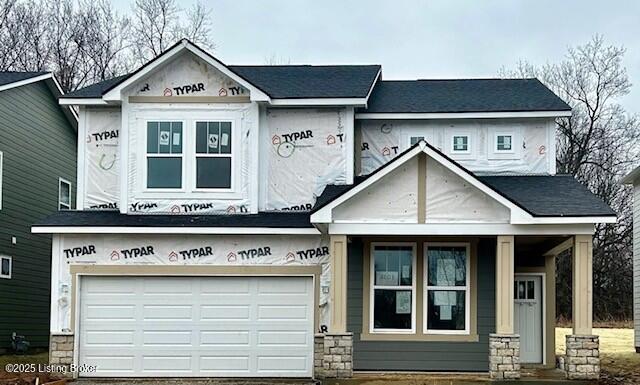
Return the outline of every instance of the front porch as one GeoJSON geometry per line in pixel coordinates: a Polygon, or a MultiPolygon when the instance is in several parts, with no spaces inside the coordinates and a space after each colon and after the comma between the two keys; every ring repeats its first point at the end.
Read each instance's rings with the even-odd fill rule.
{"type": "Polygon", "coordinates": [[[562,378],[590,380],[599,376],[599,359],[597,337],[591,336],[591,236],[587,234],[572,235],[458,236],[429,236],[415,235],[391,236],[331,235],[332,284],[331,289],[332,321],[322,339],[331,338],[329,346],[323,345],[316,355],[316,372],[322,377],[351,377],[354,370],[357,382],[374,376],[370,372],[430,372],[429,381],[451,380],[451,376],[431,375],[438,372],[468,372],[453,376],[455,383],[480,383],[492,380],[518,380],[522,383],[562,378]],[[567,337],[566,365],[563,371],[555,370],[555,262],[557,254],[572,248],[574,322],[572,335],[567,337]],[[449,278],[457,282],[444,282],[449,278]]]}

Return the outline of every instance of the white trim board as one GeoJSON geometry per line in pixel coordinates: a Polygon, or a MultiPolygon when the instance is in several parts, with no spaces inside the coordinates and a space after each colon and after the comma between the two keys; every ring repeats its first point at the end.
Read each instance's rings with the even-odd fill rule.
{"type": "Polygon", "coordinates": [[[37,234],[256,234],[279,235],[320,235],[321,233],[317,228],[281,228],[259,227],[142,227],[120,226],[31,226],[31,232],[37,234]]]}
{"type": "Polygon", "coordinates": [[[425,113],[369,113],[365,112],[356,114],[355,119],[388,120],[403,120],[426,119],[484,119],[507,118],[546,118],[571,117],[571,111],[523,111],[521,112],[473,112],[425,113]]]}
{"type": "Polygon", "coordinates": [[[333,223],[328,225],[328,234],[333,235],[405,235],[446,236],[457,235],[474,236],[521,235],[592,235],[596,228],[591,224],[519,225],[507,224],[413,224],[391,224],[387,223],[363,224],[337,224],[333,223]]]}
{"type": "MultiPolygon", "coordinates": [[[[18,81],[0,86],[0,91],[4,91],[10,89],[15,88],[37,82],[43,80],[49,79],[53,77],[52,73],[47,73],[45,74],[36,76],[18,81]]],[[[63,93],[57,82],[58,81],[54,81],[61,95],[63,93]]]]}

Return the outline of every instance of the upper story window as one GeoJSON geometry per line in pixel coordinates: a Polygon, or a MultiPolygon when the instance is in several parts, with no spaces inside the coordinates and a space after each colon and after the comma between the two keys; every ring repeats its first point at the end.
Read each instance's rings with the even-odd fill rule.
{"type": "Polygon", "coordinates": [[[469,136],[467,135],[454,135],[452,138],[452,152],[457,153],[469,153],[469,136]]]}
{"type": "Polygon", "coordinates": [[[59,177],[59,188],[58,210],[71,210],[71,183],[59,177]]]}
{"type": "Polygon", "coordinates": [[[180,189],[183,185],[183,122],[177,121],[149,121],[147,124],[147,147],[146,151],[147,179],[146,187],[150,189],[180,189]]]}
{"type": "Polygon", "coordinates": [[[231,188],[232,182],[232,122],[206,122],[198,121],[196,124],[196,142],[195,146],[196,154],[196,189],[227,189],[231,188]]]}
{"type": "Polygon", "coordinates": [[[513,135],[507,134],[497,134],[495,138],[495,150],[498,152],[512,152],[513,150],[513,135]]]}
{"type": "Polygon", "coordinates": [[[12,258],[7,256],[0,256],[0,278],[10,279],[12,274],[12,258]]]}
{"type": "Polygon", "coordinates": [[[230,120],[187,120],[182,121],[174,120],[161,121],[151,120],[146,122],[146,141],[145,162],[146,166],[144,186],[147,192],[160,192],[199,193],[210,192],[233,193],[232,189],[234,185],[234,155],[236,151],[233,136],[234,123],[230,120]]]}
{"type": "Polygon", "coordinates": [[[410,146],[412,146],[416,144],[417,143],[422,140],[426,140],[424,136],[411,136],[410,139],[410,146]]]}

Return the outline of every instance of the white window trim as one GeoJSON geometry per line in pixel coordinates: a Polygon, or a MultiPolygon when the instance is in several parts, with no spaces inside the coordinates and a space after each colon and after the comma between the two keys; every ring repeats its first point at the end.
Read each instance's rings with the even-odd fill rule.
{"type": "Polygon", "coordinates": [[[450,140],[450,150],[452,154],[459,154],[470,155],[471,153],[471,142],[472,144],[471,136],[466,134],[452,134],[450,140]],[[457,137],[466,137],[467,139],[467,149],[465,150],[459,150],[455,149],[455,138],[457,137]]]}
{"type": "Polygon", "coordinates": [[[185,110],[167,111],[152,109],[141,111],[137,126],[138,137],[142,139],[137,142],[138,153],[136,158],[139,165],[137,176],[138,182],[135,197],[141,199],[219,199],[237,200],[242,198],[241,183],[240,157],[242,152],[240,140],[241,122],[239,114],[235,112],[228,112],[214,111],[206,112],[189,109],[185,110]],[[231,138],[232,142],[232,164],[231,189],[195,189],[196,170],[195,131],[195,125],[196,121],[209,121],[232,122],[231,138]],[[147,123],[156,121],[183,122],[182,183],[182,189],[161,189],[147,188],[147,163],[146,159],[147,131],[147,123]]]}
{"type": "Polygon", "coordinates": [[[492,140],[488,140],[488,145],[487,157],[491,160],[499,160],[503,159],[508,160],[520,159],[522,155],[522,129],[516,125],[513,127],[505,128],[495,127],[489,129],[488,136],[492,140]],[[498,150],[498,136],[511,136],[512,140],[512,150],[498,150]]]}
{"type": "Polygon", "coordinates": [[[142,131],[143,143],[143,148],[144,148],[142,165],[143,173],[143,192],[157,193],[170,192],[184,192],[186,183],[185,179],[185,132],[187,128],[185,120],[177,119],[144,119],[144,127],[142,131]],[[180,154],[166,153],[147,153],[148,131],[148,122],[167,122],[171,123],[182,122],[182,150],[180,154]],[[148,159],[151,158],[175,158],[180,157],[182,161],[181,164],[181,188],[148,188],[148,159]]]}
{"type": "Polygon", "coordinates": [[[12,277],[12,272],[13,266],[12,261],[12,257],[4,255],[1,255],[0,258],[0,269],[1,267],[2,258],[3,259],[8,259],[9,261],[9,274],[7,275],[1,273],[1,269],[0,271],[0,278],[5,279],[11,279],[12,277]]]}
{"type": "Polygon", "coordinates": [[[473,160],[477,158],[477,128],[471,129],[455,129],[445,132],[445,141],[444,146],[446,154],[455,160],[473,160]],[[454,136],[466,136],[468,141],[468,147],[467,151],[454,151],[454,136]]]}
{"type": "Polygon", "coordinates": [[[423,269],[423,276],[424,280],[423,291],[423,333],[430,335],[470,335],[470,325],[471,320],[470,311],[471,311],[470,278],[471,274],[470,267],[471,252],[470,243],[466,242],[424,242],[423,269]],[[429,247],[443,247],[441,246],[456,247],[466,247],[466,285],[457,287],[449,286],[428,286],[428,251],[429,247]],[[459,291],[465,290],[465,330],[450,330],[428,329],[428,290],[436,290],[459,291]]]}
{"type": "Polygon", "coordinates": [[[235,144],[233,139],[235,135],[236,125],[234,119],[215,119],[201,120],[195,119],[193,122],[193,135],[191,135],[192,143],[190,143],[194,155],[192,172],[193,184],[191,192],[198,192],[221,193],[232,191],[235,185],[236,173],[234,172],[236,165],[236,158],[235,153],[237,150],[234,146],[235,144]],[[206,153],[202,153],[200,154],[196,152],[196,141],[197,137],[196,132],[196,127],[198,122],[203,122],[207,123],[212,122],[227,123],[227,122],[231,124],[231,132],[229,140],[231,140],[231,152],[227,154],[223,153],[214,154],[206,153]],[[230,188],[197,188],[197,157],[210,158],[231,158],[230,179],[230,188]]]}
{"type": "Polygon", "coordinates": [[[416,280],[417,256],[417,244],[414,242],[372,242],[370,246],[369,267],[370,267],[369,308],[369,330],[370,334],[416,334],[416,288],[417,284],[416,280]],[[375,286],[375,262],[374,251],[376,246],[412,246],[412,280],[411,291],[412,295],[411,316],[411,329],[401,329],[375,328],[374,316],[375,312],[375,289],[388,289],[399,290],[397,289],[407,290],[410,286],[375,286]]]}
{"type": "Polygon", "coordinates": [[[72,208],[72,183],[62,178],[59,178],[58,185],[58,210],[61,210],[59,206],[67,206],[66,210],[71,210],[72,208]],[[61,188],[63,183],[67,184],[69,187],[69,204],[64,203],[62,200],[62,188],[61,188]]]}

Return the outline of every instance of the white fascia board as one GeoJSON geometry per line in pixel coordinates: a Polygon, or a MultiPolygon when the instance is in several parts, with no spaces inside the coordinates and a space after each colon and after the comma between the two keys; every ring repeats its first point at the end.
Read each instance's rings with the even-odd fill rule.
{"type": "Polygon", "coordinates": [[[387,223],[371,224],[334,224],[328,225],[328,233],[332,235],[400,235],[467,236],[528,235],[577,235],[581,234],[592,235],[595,230],[593,224],[539,225],[486,224],[445,224],[441,223],[427,224],[391,224],[387,223]]]}
{"type": "Polygon", "coordinates": [[[388,164],[374,175],[368,178],[363,182],[354,187],[311,215],[310,219],[312,223],[330,223],[332,220],[331,210],[357,194],[383,177],[399,167],[407,161],[423,151],[422,146],[417,146],[400,157],[392,161],[393,163],[388,164]]]}
{"type": "Polygon", "coordinates": [[[35,234],[248,234],[252,235],[257,234],[280,235],[320,235],[321,233],[317,228],[280,228],[258,227],[136,227],[114,226],[33,226],[30,231],[35,234]]]}
{"type": "Polygon", "coordinates": [[[561,224],[594,224],[607,223],[609,224],[617,222],[617,217],[613,216],[591,216],[577,217],[559,216],[554,217],[533,217],[526,220],[512,220],[511,223],[514,224],[561,224]]]}
{"type": "Polygon", "coordinates": [[[483,119],[506,118],[547,118],[570,117],[571,111],[526,111],[521,112],[473,112],[451,113],[363,113],[357,113],[355,119],[369,119],[373,120],[380,119],[389,120],[400,119],[404,120],[419,119],[483,119]]]}
{"type": "Polygon", "coordinates": [[[100,98],[60,98],[57,102],[61,105],[104,105],[111,104],[100,98]]]}
{"type": "Polygon", "coordinates": [[[53,77],[52,73],[47,73],[45,74],[18,81],[0,86],[0,91],[4,91],[10,89],[26,85],[37,82],[43,80],[49,79],[53,77]]]}
{"type": "Polygon", "coordinates": [[[372,93],[374,88],[377,83],[377,82],[381,77],[382,68],[380,66],[380,68],[366,96],[366,102],[368,103],[369,98],[372,93]]]}
{"type": "Polygon", "coordinates": [[[270,104],[272,106],[343,106],[362,107],[366,106],[367,98],[297,98],[295,99],[271,99],[270,104]]]}

